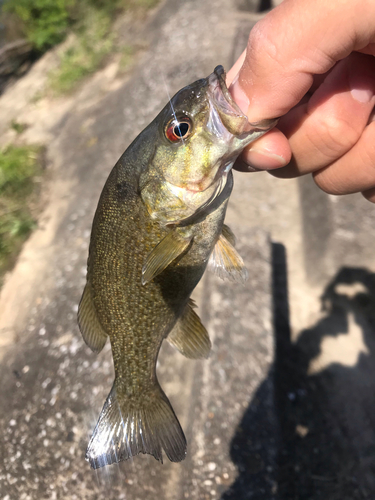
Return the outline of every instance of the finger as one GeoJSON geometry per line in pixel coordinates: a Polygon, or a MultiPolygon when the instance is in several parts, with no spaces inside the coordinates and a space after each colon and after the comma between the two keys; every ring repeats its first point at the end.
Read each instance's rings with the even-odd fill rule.
{"type": "Polygon", "coordinates": [[[290,164],[276,175],[280,177],[293,177],[315,171],[331,164],[350,150],[358,140],[367,124],[375,103],[375,57],[354,53],[349,57],[337,64],[308,102],[293,109],[285,118],[280,121],[280,128],[288,137],[293,154],[290,164]]]}
{"type": "Polygon", "coordinates": [[[317,185],[326,192],[330,194],[346,194],[358,192],[367,192],[368,199],[372,199],[375,186],[375,122],[371,122],[365,129],[359,140],[352,149],[341,158],[329,166],[314,173],[314,179],[317,185]]]}
{"type": "Polygon", "coordinates": [[[248,172],[256,170],[269,170],[281,168],[288,164],[291,158],[291,150],[287,138],[279,130],[275,128],[253,143],[246,148],[237,162],[235,163],[234,168],[241,171],[248,172]]]}
{"type": "Polygon", "coordinates": [[[228,87],[231,85],[234,79],[238,75],[239,71],[243,64],[246,56],[246,49],[245,49],[235,63],[231,69],[227,72],[226,79],[226,83],[228,87]]]}
{"type": "Polygon", "coordinates": [[[310,97],[323,83],[325,79],[326,81],[327,76],[331,73],[336,66],[335,64],[329,71],[328,71],[320,75],[314,75],[313,78],[313,82],[311,86],[306,95],[310,95],[310,97]]]}
{"type": "Polygon", "coordinates": [[[375,188],[373,188],[368,190],[367,190],[363,192],[362,193],[363,196],[369,201],[373,203],[375,203],[375,188]]]}
{"type": "Polygon", "coordinates": [[[356,50],[362,50],[375,40],[375,2],[359,0],[328,2],[324,0],[286,0],[256,24],[250,34],[246,58],[231,91],[236,101],[252,121],[281,116],[295,106],[312,85],[313,75],[326,73],[337,62],[356,50]]]}

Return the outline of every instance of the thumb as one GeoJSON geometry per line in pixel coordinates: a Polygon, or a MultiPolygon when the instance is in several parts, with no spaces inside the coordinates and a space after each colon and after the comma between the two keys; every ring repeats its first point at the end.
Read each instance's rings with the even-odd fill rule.
{"type": "MultiPolygon", "coordinates": [[[[251,121],[282,116],[299,102],[312,85],[314,75],[324,74],[334,66],[336,62],[346,57],[353,51],[372,52],[368,47],[375,39],[375,2],[371,0],[309,0],[286,0],[255,25],[250,34],[246,54],[243,64],[233,80],[230,90],[235,100],[251,121]]],[[[239,65],[240,61],[233,67],[234,71],[239,65]]]]}

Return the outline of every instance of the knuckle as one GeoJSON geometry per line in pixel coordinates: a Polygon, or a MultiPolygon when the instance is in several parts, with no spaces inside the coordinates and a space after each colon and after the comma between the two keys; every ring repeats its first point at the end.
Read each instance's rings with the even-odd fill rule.
{"type": "Polygon", "coordinates": [[[359,192],[363,192],[363,196],[373,203],[375,200],[375,122],[368,125],[364,132],[364,134],[351,151],[341,157],[327,166],[316,171],[313,175],[316,185],[321,189],[328,194],[337,195],[359,192]]]}
{"type": "Polygon", "coordinates": [[[315,123],[311,140],[320,151],[331,160],[334,160],[351,149],[357,141],[360,135],[360,132],[354,124],[342,117],[331,115],[329,116],[325,115],[315,123]]]}
{"type": "Polygon", "coordinates": [[[316,184],[321,190],[330,195],[339,195],[344,194],[345,191],[342,186],[339,178],[332,176],[329,167],[327,167],[313,174],[313,178],[316,184]]]}
{"type": "Polygon", "coordinates": [[[252,56],[259,58],[258,63],[261,64],[265,64],[265,61],[272,59],[271,60],[279,64],[279,60],[278,53],[279,55],[278,44],[274,40],[273,31],[269,29],[269,23],[265,23],[261,20],[262,21],[257,22],[250,32],[248,43],[248,50],[251,50],[252,56]]]}

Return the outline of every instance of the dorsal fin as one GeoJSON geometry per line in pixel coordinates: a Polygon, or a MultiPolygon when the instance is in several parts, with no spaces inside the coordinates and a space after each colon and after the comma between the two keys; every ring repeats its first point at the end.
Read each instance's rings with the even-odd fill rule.
{"type": "Polygon", "coordinates": [[[81,333],[86,344],[91,348],[93,352],[99,353],[103,348],[107,339],[107,334],[103,329],[98,319],[92,298],[90,285],[87,282],[79,305],[78,314],[78,322],[81,333]]]}
{"type": "Polygon", "coordinates": [[[208,264],[208,268],[214,272],[222,279],[228,278],[229,280],[244,283],[248,277],[248,272],[241,257],[225,236],[221,234],[210,257],[208,264]]]}
{"type": "Polygon", "coordinates": [[[183,314],[179,319],[167,338],[170,344],[177,348],[181,354],[188,358],[194,359],[207,358],[209,355],[211,347],[211,342],[207,331],[200,319],[193,309],[195,306],[194,302],[190,299],[185,309],[183,314]]]}
{"type": "Polygon", "coordinates": [[[142,270],[142,284],[144,285],[153,279],[159,274],[174,260],[186,250],[192,239],[192,235],[186,236],[182,235],[174,229],[170,231],[167,235],[151,252],[146,259],[145,263],[142,270]]]}

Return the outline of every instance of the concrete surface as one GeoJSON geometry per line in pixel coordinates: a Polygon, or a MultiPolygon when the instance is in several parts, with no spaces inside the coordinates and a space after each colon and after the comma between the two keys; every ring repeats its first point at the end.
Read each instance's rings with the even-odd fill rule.
{"type": "Polygon", "coordinates": [[[273,378],[270,374],[274,357],[274,344],[272,330],[271,244],[266,233],[260,229],[246,230],[232,226],[238,239],[238,249],[251,274],[245,286],[229,284],[207,273],[204,284],[203,318],[214,343],[213,354],[208,361],[198,364],[194,377],[189,420],[190,448],[191,452],[187,460],[187,467],[183,469],[182,492],[177,498],[208,499],[277,498],[276,466],[278,433],[275,415],[273,378]]]}
{"type": "MultiPolygon", "coordinates": [[[[167,96],[190,81],[210,73],[216,64],[230,65],[245,46],[249,30],[268,2],[218,0],[218,2],[168,0],[151,16],[140,35],[149,45],[131,74],[120,76],[114,61],[87,82],[75,96],[55,101],[43,99],[14,111],[30,124],[23,139],[46,141],[50,181],[48,199],[37,230],[27,242],[18,263],[0,294],[0,433],[0,498],[7,500],[124,498],[207,499],[354,500],[375,498],[375,366],[374,351],[375,307],[374,206],[357,195],[335,198],[320,192],[309,177],[297,180],[278,180],[265,173],[237,174],[227,218],[229,225],[236,226],[241,251],[247,260],[251,279],[244,289],[208,276],[196,292],[202,318],[214,339],[213,355],[208,362],[191,362],[165,345],[160,361],[159,375],[187,434],[190,454],[184,463],[159,465],[152,457],[136,457],[132,462],[93,473],[82,457],[113,377],[109,348],[96,357],[85,346],[76,327],[76,310],[84,282],[89,232],[97,200],[108,173],[124,149],[165,103],[167,96]]],[[[0,109],[10,119],[21,88],[0,98],[0,109]]],[[[36,79],[43,77],[43,67],[37,71],[36,79]]]]}

